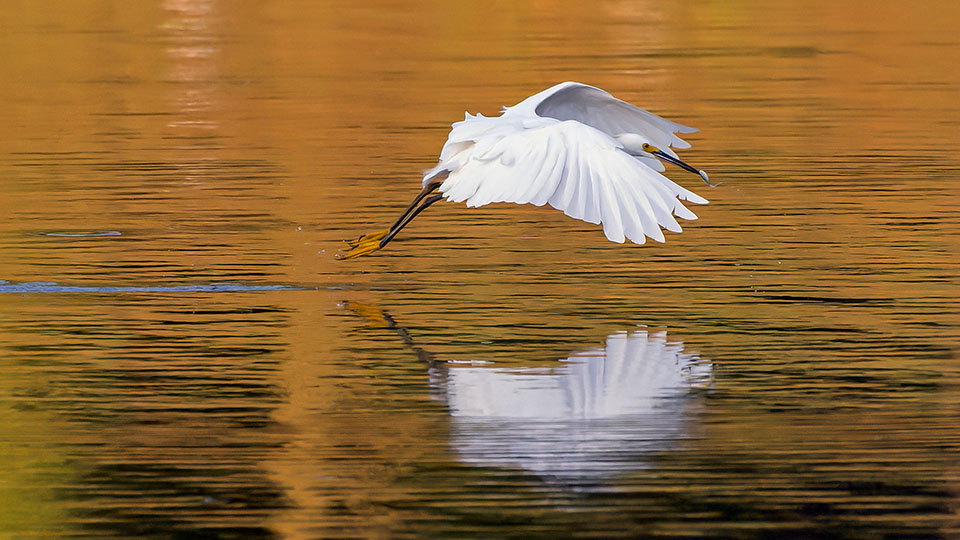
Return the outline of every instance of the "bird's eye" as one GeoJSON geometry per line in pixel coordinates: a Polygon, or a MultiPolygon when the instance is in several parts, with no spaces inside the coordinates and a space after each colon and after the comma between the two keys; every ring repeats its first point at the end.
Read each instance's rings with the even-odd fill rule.
{"type": "Polygon", "coordinates": [[[651,147],[648,143],[643,143],[642,145],[642,149],[645,151],[649,151],[651,147]]]}

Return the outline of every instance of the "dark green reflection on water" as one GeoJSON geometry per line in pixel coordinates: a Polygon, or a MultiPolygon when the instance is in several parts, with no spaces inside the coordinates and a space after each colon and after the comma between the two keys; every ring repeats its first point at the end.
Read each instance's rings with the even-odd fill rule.
{"type": "Polygon", "coordinates": [[[283,489],[260,466],[263,459],[283,446],[284,439],[269,435],[276,424],[271,414],[284,395],[274,378],[286,349],[279,331],[290,317],[286,309],[253,298],[239,305],[216,297],[237,293],[229,287],[212,294],[209,290],[162,290],[163,296],[144,296],[133,291],[60,297],[55,314],[41,310],[48,303],[22,297],[17,321],[4,321],[5,332],[15,331],[26,346],[7,347],[7,360],[48,373],[39,391],[21,395],[18,403],[31,414],[56,414],[60,427],[54,452],[62,458],[72,473],[55,484],[54,493],[70,511],[59,523],[47,525],[55,529],[99,537],[272,537],[276,534],[263,524],[272,515],[291,504],[283,489]],[[121,320],[115,316],[123,311],[131,315],[121,320]]]}

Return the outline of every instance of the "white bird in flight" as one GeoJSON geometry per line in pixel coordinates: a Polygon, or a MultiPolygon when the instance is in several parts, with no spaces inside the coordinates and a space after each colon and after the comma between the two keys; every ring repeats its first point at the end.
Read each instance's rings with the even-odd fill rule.
{"type": "Polygon", "coordinates": [[[370,254],[387,245],[403,227],[429,206],[443,198],[475,207],[497,202],[529,203],[540,206],[548,203],[568,216],[595,224],[602,223],[605,236],[612,242],[644,244],[647,237],[664,243],[662,228],[676,233],[682,230],[675,217],[691,220],[698,218],[681,201],[704,204],[708,201],[659,174],[665,170],[662,160],[699,175],[711,187],[707,174],[679,160],[672,148],[685,149],[691,146],[675,134],[698,131],[660,117],[618,99],[602,89],[574,82],[563,82],[504,109],[499,117],[466,114],[464,120],[454,123],[436,166],[424,173],[421,192],[389,229],[364,235],[348,243],[351,247],[337,257],[346,260],[370,254]]]}

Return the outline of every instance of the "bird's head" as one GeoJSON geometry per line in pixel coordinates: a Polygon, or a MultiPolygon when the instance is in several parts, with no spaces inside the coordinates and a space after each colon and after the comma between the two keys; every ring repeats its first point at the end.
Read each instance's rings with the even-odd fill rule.
{"type": "Polygon", "coordinates": [[[641,146],[642,151],[645,153],[653,154],[661,152],[660,149],[648,143],[643,143],[641,146]]]}
{"type": "Polygon", "coordinates": [[[627,153],[642,158],[655,158],[670,163],[690,172],[692,172],[700,176],[708,185],[713,186],[708,177],[706,172],[693,167],[645,140],[642,136],[632,133],[624,133],[615,137],[627,153]]]}

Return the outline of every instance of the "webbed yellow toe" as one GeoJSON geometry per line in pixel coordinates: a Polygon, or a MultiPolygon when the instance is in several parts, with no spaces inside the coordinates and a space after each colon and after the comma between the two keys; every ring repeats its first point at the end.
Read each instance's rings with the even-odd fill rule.
{"type": "Polygon", "coordinates": [[[350,246],[355,247],[360,245],[369,241],[378,241],[384,238],[390,231],[388,228],[384,230],[375,232],[362,235],[355,240],[351,241],[350,240],[346,241],[350,246]]]}
{"type": "Polygon", "coordinates": [[[345,251],[337,254],[335,257],[340,260],[352,259],[368,255],[381,249],[380,243],[380,239],[373,239],[369,240],[365,239],[364,240],[345,251]]]}

